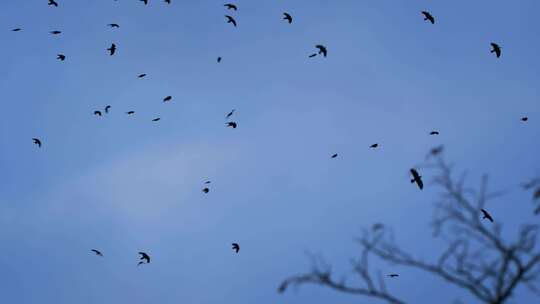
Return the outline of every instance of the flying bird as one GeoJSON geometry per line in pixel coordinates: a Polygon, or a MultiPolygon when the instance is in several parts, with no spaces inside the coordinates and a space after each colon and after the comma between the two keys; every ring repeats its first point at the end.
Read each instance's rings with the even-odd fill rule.
{"type": "Polygon", "coordinates": [[[289,24],[291,24],[293,20],[291,15],[286,12],[283,13],[284,17],[283,20],[287,20],[289,24]]]}
{"type": "Polygon", "coordinates": [[[420,175],[419,174],[413,167],[410,171],[413,177],[413,179],[411,179],[411,183],[416,183],[420,189],[421,191],[423,188],[423,182],[420,175]]]}
{"type": "Polygon", "coordinates": [[[105,112],[105,113],[109,113],[109,109],[112,107],[109,105],[108,105],[104,108],[105,112]]]}
{"type": "Polygon", "coordinates": [[[207,182],[206,180],[204,184],[210,184],[212,182],[208,180],[207,182]]]}
{"type": "Polygon", "coordinates": [[[429,21],[433,24],[435,23],[435,19],[434,18],[430,13],[426,11],[424,11],[420,12],[424,15],[424,20],[429,21]]]}
{"type": "Polygon", "coordinates": [[[54,0],[48,0],[48,4],[49,6],[53,6],[58,7],[58,3],[54,0]]]}
{"type": "Polygon", "coordinates": [[[309,54],[309,58],[312,58],[318,55],[315,53],[310,55],[309,54]]]}
{"type": "Polygon", "coordinates": [[[528,121],[528,117],[522,117],[521,120],[522,121],[524,122],[528,121]]]}
{"type": "Polygon", "coordinates": [[[42,144],[40,140],[37,138],[32,138],[34,144],[36,144],[40,149],[42,145],[42,144]]]}
{"type": "Polygon", "coordinates": [[[486,219],[490,221],[491,222],[493,222],[494,221],[492,217],[485,209],[481,209],[481,211],[483,214],[483,215],[482,219],[486,219]]]}
{"type": "Polygon", "coordinates": [[[379,146],[378,143],[374,143],[376,144],[373,144],[369,147],[373,149],[378,147],[379,146]]]}
{"type": "Polygon", "coordinates": [[[50,31],[50,34],[57,35],[63,33],[61,31],[55,30],[54,31],[50,31]]]}
{"type": "Polygon", "coordinates": [[[110,48],[106,49],[110,52],[110,56],[114,55],[116,51],[116,45],[113,43],[112,43],[110,48]]]}
{"type": "Polygon", "coordinates": [[[148,4],[148,0],[139,0],[142,2],[146,5],[148,4]]]}
{"type": "Polygon", "coordinates": [[[94,115],[100,116],[101,118],[102,114],[101,111],[96,110],[95,112],[94,110],[94,115]]]}
{"type": "Polygon", "coordinates": [[[232,23],[236,28],[237,24],[236,20],[232,17],[228,15],[225,15],[225,16],[227,19],[227,23],[232,23]]]}
{"type": "Polygon", "coordinates": [[[98,250],[94,249],[90,250],[93,252],[98,256],[103,256],[103,254],[98,250]]]}
{"type": "Polygon", "coordinates": [[[235,122],[229,122],[225,125],[227,125],[227,127],[232,127],[233,129],[237,128],[237,123],[235,122]]]}
{"type": "Polygon", "coordinates": [[[338,154],[336,154],[338,153],[334,154],[330,157],[333,159],[333,158],[337,158],[338,154]]]}
{"type": "Polygon", "coordinates": [[[206,187],[202,189],[202,192],[206,194],[209,193],[209,189],[210,188],[206,187]]]}
{"type": "Polygon", "coordinates": [[[167,102],[172,100],[172,96],[166,96],[163,100],[163,102],[167,102]]]}
{"type": "Polygon", "coordinates": [[[386,276],[393,278],[399,277],[399,274],[390,274],[386,276]]]}
{"type": "Polygon", "coordinates": [[[220,63],[222,59],[222,57],[218,57],[217,60],[218,63],[220,63]]]}
{"type": "Polygon", "coordinates": [[[226,119],[228,119],[234,114],[235,110],[236,109],[232,109],[226,116],[226,119]]]}
{"type": "Polygon", "coordinates": [[[240,249],[240,247],[238,243],[232,243],[232,249],[236,251],[236,253],[238,253],[240,249]]]}
{"type": "Polygon", "coordinates": [[[130,111],[126,112],[127,115],[131,115],[135,114],[135,111],[130,111]]]}
{"type": "Polygon", "coordinates": [[[226,4],[224,5],[227,9],[237,11],[237,6],[233,4],[226,4]]]}
{"type": "Polygon", "coordinates": [[[16,28],[12,29],[13,32],[17,32],[23,30],[20,28],[16,28]]]}
{"type": "Polygon", "coordinates": [[[139,253],[141,256],[140,258],[141,262],[139,262],[139,265],[144,263],[145,260],[147,265],[149,262],[150,264],[150,257],[147,253],[143,252],[139,252],[139,253]]]}
{"type": "Polygon", "coordinates": [[[143,78],[148,74],[143,74],[145,73],[138,75],[138,78],[143,78]]]}
{"type": "Polygon", "coordinates": [[[327,57],[327,48],[325,46],[321,45],[316,45],[316,48],[320,49],[319,50],[318,54],[322,54],[325,57],[327,57]]]}
{"type": "Polygon", "coordinates": [[[113,23],[107,25],[110,26],[112,28],[119,28],[120,27],[119,24],[113,23]]]}
{"type": "Polygon", "coordinates": [[[155,118],[151,121],[156,122],[160,120],[159,116],[158,118],[155,118]]]}
{"type": "Polygon", "coordinates": [[[491,44],[492,48],[491,53],[495,53],[497,58],[499,58],[501,55],[501,47],[497,44],[492,42],[491,44]]]}
{"type": "Polygon", "coordinates": [[[170,4],[171,4],[171,0],[164,0],[165,3],[170,4]]]}
{"type": "Polygon", "coordinates": [[[62,54],[57,54],[57,59],[61,61],[64,61],[66,58],[66,56],[62,54]]]}
{"type": "Polygon", "coordinates": [[[432,131],[431,130],[430,135],[439,135],[439,131],[432,131]]]}

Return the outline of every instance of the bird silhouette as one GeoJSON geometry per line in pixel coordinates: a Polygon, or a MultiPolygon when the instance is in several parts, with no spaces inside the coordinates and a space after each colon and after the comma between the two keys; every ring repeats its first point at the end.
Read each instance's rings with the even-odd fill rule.
{"type": "Polygon", "coordinates": [[[139,265],[145,262],[143,261],[146,261],[146,264],[150,263],[150,257],[147,253],[143,252],[138,252],[141,256],[140,258],[141,262],[139,262],[139,265]]]}
{"type": "Polygon", "coordinates": [[[119,24],[113,23],[107,25],[110,27],[113,28],[119,28],[120,27],[119,24]]]}
{"type": "Polygon", "coordinates": [[[373,144],[369,147],[373,149],[374,149],[378,147],[379,146],[378,143],[374,143],[376,144],[373,144]]]}
{"type": "Polygon", "coordinates": [[[146,5],[148,4],[148,0],[139,0],[142,2],[146,5]]]}
{"type": "Polygon", "coordinates": [[[227,9],[237,11],[237,6],[233,4],[229,4],[231,3],[228,4],[224,4],[224,5],[227,9]]]}
{"type": "Polygon", "coordinates": [[[524,122],[528,121],[528,117],[522,117],[521,120],[522,121],[524,122]]]}
{"type": "Polygon", "coordinates": [[[232,109],[226,116],[226,119],[228,119],[234,114],[235,110],[236,109],[232,109]]]}
{"type": "Polygon", "coordinates": [[[159,116],[158,118],[155,118],[151,121],[156,122],[160,120],[159,116]]]}
{"type": "Polygon", "coordinates": [[[218,63],[220,63],[222,59],[222,57],[218,57],[217,60],[218,63]]]}
{"type": "Polygon", "coordinates": [[[291,15],[289,13],[285,12],[283,13],[284,17],[283,20],[287,20],[289,24],[291,24],[293,20],[291,15]]]}
{"type": "Polygon", "coordinates": [[[13,32],[17,32],[23,30],[20,28],[16,28],[12,29],[13,32]]]}
{"type": "Polygon", "coordinates": [[[57,59],[61,61],[64,61],[66,58],[66,56],[62,54],[57,54],[57,59]]]}
{"type": "Polygon", "coordinates": [[[431,130],[430,135],[439,135],[439,132],[437,131],[432,131],[431,130]]]}
{"type": "Polygon", "coordinates": [[[117,47],[116,46],[114,43],[112,43],[110,48],[106,49],[110,52],[110,56],[114,55],[116,51],[117,47]]]}
{"type": "Polygon", "coordinates": [[[109,113],[109,111],[111,107],[112,106],[108,105],[104,108],[105,112],[105,113],[109,113]]]}
{"type": "Polygon", "coordinates": [[[164,0],[165,3],[170,4],[171,4],[171,0],[164,0]]]}
{"type": "Polygon", "coordinates": [[[236,253],[238,253],[240,249],[240,247],[238,243],[232,243],[232,249],[236,251],[236,253]]]}
{"type": "Polygon", "coordinates": [[[433,24],[435,23],[435,19],[434,18],[430,13],[426,11],[424,11],[420,12],[424,15],[424,20],[429,21],[433,24]]]}
{"type": "Polygon", "coordinates": [[[50,34],[55,35],[61,34],[63,32],[56,30],[52,31],[50,31],[50,34]]]}
{"type": "Polygon", "coordinates": [[[101,111],[96,110],[95,112],[94,110],[94,115],[99,116],[101,117],[102,115],[101,111]]]}
{"type": "Polygon", "coordinates": [[[333,158],[337,158],[338,154],[336,154],[338,153],[334,154],[330,157],[333,158]]]}
{"type": "Polygon", "coordinates": [[[393,278],[399,277],[399,274],[389,274],[386,276],[393,278]]]}
{"type": "Polygon", "coordinates": [[[172,96],[166,96],[163,100],[163,102],[167,102],[172,100],[172,96]]]}
{"type": "Polygon", "coordinates": [[[481,209],[481,211],[483,215],[482,219],[486,219],[490,221],[490,222],[494,222],[493,218],[492,217],[485,209],[481,209]]]}
{"type": "Polygon", "coordinates": [[[228,15],[225,15],[225,16],[227,19],[227,23],[232,23],[236,28],[237,24],[236,20],[232,17],[228,15]]]}
{"type": "Polygon", "coordinates": [[[32,138],[34,144],[36,144],[40,149],[42,145],[42,142],[37,138],[32,138]]]}
{"type": "Polygon", "coordinates": [[[148,74],[143,74],[145,73],[138,75],[138,78],[143,78],[148,74]]]}
{"type": "Polygon", "coordinates": [[[206,194],[209,193],[209,188],[208,187],[204,187],[202,190],[202,192],[206,194]]]}
{"type": "Polygon", "coordinates": [[[413,167],[410,171],[413,177],[413,179],[411,179],[411,183],[416,183],[420,189],[421,191],[423,188],[423,182],[420,175],[419,174],[413,167]]]}
{"type": "Polygon", "coordinates": [[[94,249],[90,250],[93,252],[98,256],[103,256],[103,254],[98,250],[94,249]]]}
{"type": "Polygon", "coordinates": [[[135,114],[135,111],[130,111],[126,112],[127,115],[131,115],[135,114]]]}
{"type": "Polygon", "coordinates": [[[312,58],[318,55],[315,53],[310,55],[309,54],[309,58],[312,58]]]}
{"type": "Polygon", "coordinates": [[[499,58],[501,55],[501,47],[497,44],[492,42],[491,44],[492,48],[491,53],[495,53],[497,58],[499,58]]]}
{"type": "Polygon", "coordinates": [[[225,125],[227,125],[227,127],[232,127],[233,129],[237,128],[237,123],[235,122],[229,122],[225,125]]]}
{"type": "Polygon", "coordinates": [[[327,48],[325,46],[321,45],[316,45],[316,48],[320,49],[319,50],[318,54],[322,54],[325,57],[327,57],[327,48]]]}
{"type": "Polygon", "coordinates": [[[58,3],[54,0],[48,0],[48,4],[49,6],[53,6],[58,7],[58,3]]]}

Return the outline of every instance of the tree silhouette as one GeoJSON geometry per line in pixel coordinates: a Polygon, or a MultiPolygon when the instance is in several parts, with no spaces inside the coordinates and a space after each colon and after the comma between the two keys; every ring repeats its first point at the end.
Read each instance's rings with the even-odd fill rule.
{"type": "MultiPolygon", "coordinates": [[[[452,176],[452,168],[438,155],[430,166],[438,171],[433,184],[442,191],[440,198],[436,203],[432,224],[434,235],[446,243],[444,250],[435,261],[429,262],[416,258],[398,246],[394,240],[392,231],[379,223],[369,231],[365,230],[358,242],[362,249],[359,259],[353,262],[353,270],[361,279],[363,283],[358,286],[347,283],[345,279],[337,280],[333,277],[331,267],[319,259],[314,259],[312,270],[304,274],[289,277],[281,283],[277,291],[284,292],[290,285],[316,284],[328,287],[340,292],[379,299],[388,303],[397,304],[408,303],[388,291],[380,271],[372,271],[369,267],[369,257],[375,257],[385,262],[416,269],[442,279],[451,284],[465,290],[482,303],[493,304],[507,303],[518,286],[525,286],[537,294],[537,284],[540,278],[540,250],[537,246],[538,225],[522,224],[514,241],[507,241],[501,234],[502,227],[495,218],[495,223],[483,222],[480,210],[485,208],[486,202],[500,194],[487,192],[487,176],[482,177],[479,189],[475,190],[465,187],[465,175],[457,179],[452,176]]],[[[530,189],[540,187],[540,180],[528,185],[530,189]]]]}

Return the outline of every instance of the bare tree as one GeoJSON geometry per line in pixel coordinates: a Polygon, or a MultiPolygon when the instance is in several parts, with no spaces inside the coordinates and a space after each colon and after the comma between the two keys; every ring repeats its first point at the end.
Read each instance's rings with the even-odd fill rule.
{"type": "Polygon", "coordinates": [[[283,281],[278,290],[283,293],[291,284],[297,286],[309,283],[325,286],[340,292],[375,298],[388,303],[401,304],[407,303],[390,293],[385,285],[383,277],[380,272],[373,272],[369,267],[369,258],[373,256],[385,262],[416,269],[442,279],[451,284],[465,290],[482,303],[493,304],[506,303],[518,286],[525,286],[537,294],[537,284],[540,278],[540,251],[537,247],[538,226],[529,224],[522,225],[514,241],[507,241],[501,234],[501,226],[496,219],[494,224],[483,222],[480,211],[485,208],[486,202],[498,194],[487,191],[487,176],[482,178],[480,186],[476,191],[465,187],[465,175],[456,180],[452,175],[451,167],[438,157],[433,166],[437,171],[434,183],[442,191],[440,199],[436,204],[432,224],[434,235],[447,243],[436,260],[429,262],[416,258],[397,245],[390,230],[379,224],[373,227],[371,231],[366,231],[358,241],[361,248],[361,257],[352,263],[353,269],[363,283],[358,287],[333,278],[331,267],[315,260],[311,272],[290,277],[283,281]]]}

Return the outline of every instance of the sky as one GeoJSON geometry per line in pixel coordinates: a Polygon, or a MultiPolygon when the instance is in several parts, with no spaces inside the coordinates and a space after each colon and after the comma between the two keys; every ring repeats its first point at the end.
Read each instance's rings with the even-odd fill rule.
{"type": "MultiPolygon", "coordinates": [[[[467,0],[445,1],[286,0],[235,1],[238,12],[227,11],[223,1],[151,0],[147,6],[137,0],[59,0],[59,8],[48,7],[46,0],[3,0],[0,14],[1,63],[0,96],[3,114],[0,120],[0,291],[6,303],[255,303],[382,303],[372,299],[343,295],[318,286],[306,286],[280,295],[275,290],[284,278],[310,269],[306,251],[324,256],[337,272],[352,277],[348,262],[360,251],[353,239],[377,221],[396,229],[398,242],[425,259],[436,258],[439,249],[429,230],[433,203],[441,192],[430,182],[431,172],[422,172],[427,186],[422,192],[409,183],[408,169],[422,164],[430,147],[445,145],[445,157],[459,172],[466,171],[471,185],[477,185],[482,174],[490,175],[490,187],[506,193],[487,206],[510,232],[525,222],[537,223],[530,195],[519,184],[540,175],[539,43],[538,1],[467,0]],[[318,43],[328,47],[328,57],[309,58],[318,43]],[[233,108],[237,129],[225,128],[225,115],[233,108]],[[151,254],[151,264],[137,267],[139,250],[151,254]],[[490,53],[490,42],[500,43],[503,53],[500,60],[490,53]],[[436,18],[435,26],[425,22],[420,11],[429,10],[436,18]],[[91,114],[111,104],[111,112],[99,118],[91,114]],[[226,22],[224,14],[236,16],[238,28],[226,22]],[[211,181],[209,194],[200,192],[206,179],[211,181]],[[105,50],[113,43],[119,48],[113,57],[105,50]],[[281,18],[288,11],[295,20],[289,25],[281,18]],[[234,241],[242,246],[238,255],[229,248],[234,241]],[[90,254],[93,248],[103,251],[103,259],[90,254]],[[33,136],[42,139],[41,149],[32,144],[33,136]],[[63,63],[55,59],[60,52],[68,57],[63,63]],[[108,23],[119,23],[120,29],[110,29],[108,23]],[[428,136],[431,130],[440,130],[440,136],[428,136]],[[161,102],[168,95],[174,96],[171,103],[161,102]],[[51,30],[62,30],[62,35],[49,35],[51,30]],[[375,142],[379,149],[368,149],[375,142]]],[[[400,272],[401,278],[388,284],[392,293],[412,303],[449,303],[457,299],[475,304],[463,291],[409,269],[383,264],[377,265],[382,272],[400,272]]],[[[511,303],[531,303],[537,300],[525,290],[519,290],[511,303]]]]}

